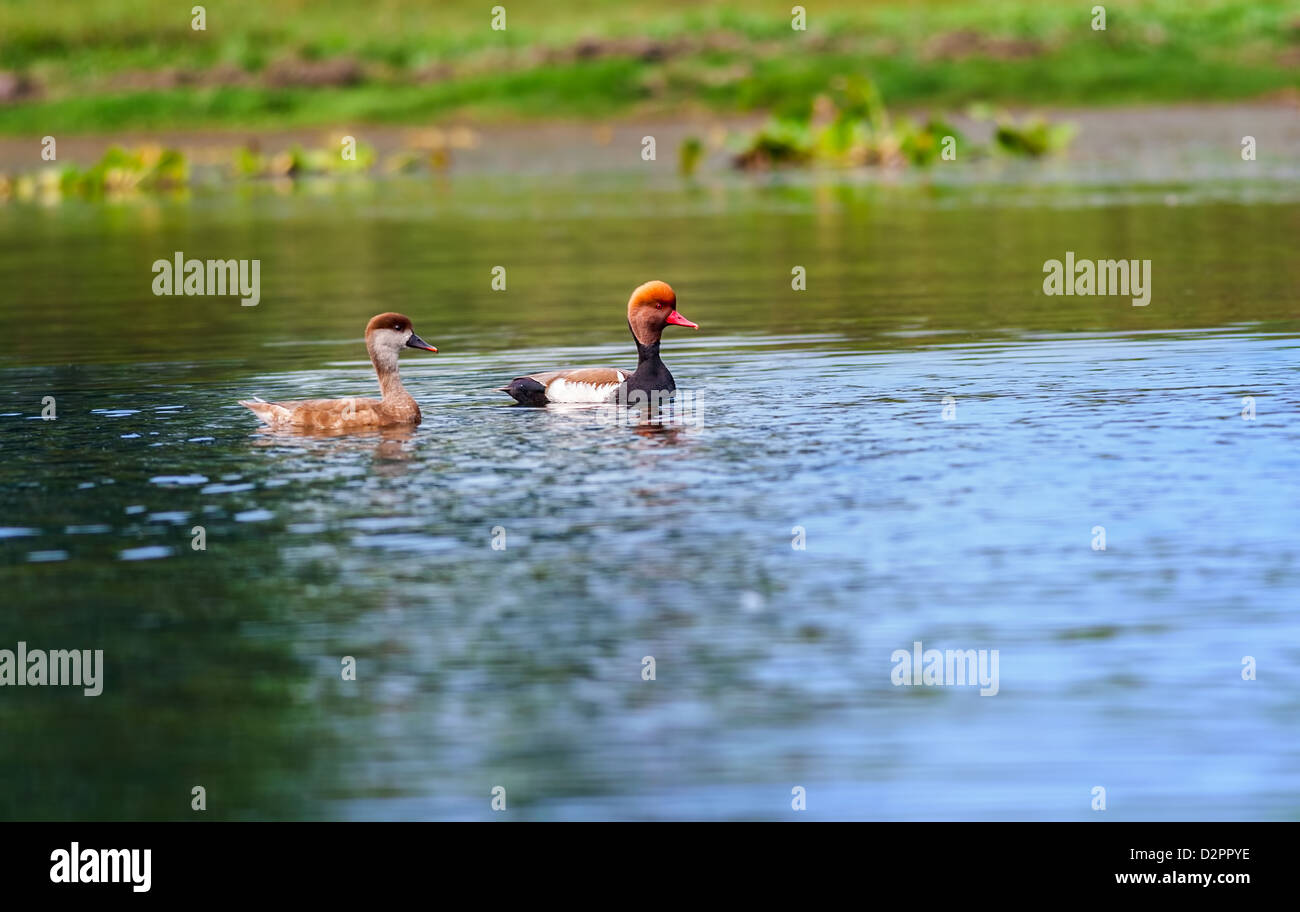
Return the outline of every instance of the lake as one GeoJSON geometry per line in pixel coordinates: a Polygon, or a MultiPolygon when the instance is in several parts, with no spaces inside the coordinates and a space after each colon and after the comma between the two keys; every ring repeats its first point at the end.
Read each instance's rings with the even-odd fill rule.
{"type": "Polygon", "coordinates": [[[192,788],[206,789],[207,816],[224,819],[1294,819],[1300,815],[1296,611],[1300,598],[1299,196],[1292,181],[1061,184],[851,180],[825,175],[687,181],[622,174],[301,183],[102,204],[0,207],[0,587],[0,648],[103,649],[103,693],[63,687],[0,687],[0,817],[7,819],[190,819],[192,788]],[[670,282],[698,332],[669,328],[662,353],[694,408],[660,423],[611,423],[596,409],[523,409],[495,389],[519,374],[559,366],[636,364],[624,312],[632,288],[654,277],[670,282]],[[440,353],[406,352],[401,370],[426,419],[416,430],[319,438],[267,433],[236,400],[375,394],[360,335],[368,317],[400,310],[440,353]],[[261,299],[154,296],[150,264],[180,252],[191,258],[260,258],[261,299]],[[1043,295],[1043,263],[1066,255],[1152,260],[1152,299],[1043,295]],[[997,651],[998,687],[896,685],[896,650],[997,651]],[[791,811],[793,789],[805,789],[807,811],[791,811]]]}

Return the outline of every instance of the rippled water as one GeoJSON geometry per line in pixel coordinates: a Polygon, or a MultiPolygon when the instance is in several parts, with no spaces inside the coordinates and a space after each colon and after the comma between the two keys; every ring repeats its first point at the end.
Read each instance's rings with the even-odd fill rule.
{"type": "Polygon", "coordinates": [[[1093,819],[1092,788],[1107,788],[1107,818],[1294,818],[1300,814],[1296,629],[1300,427],[1296,309],[1298,204],[1253,186],[1195,194],[1177,186],[1040,191],[729,183],[693,188],[627,179],[551,185],[416,184],[50,210],[1,209],[0,414],[0,648],[104,648],[107,671],[99,698],[59,688],[0,688],[0,812],[7,818],[186,818],[195,784],[216,817],[491,818],[491,789],[504,786],[513,818],[789,818],[792,787],[807,788],[808,818],[1093,819]],[[593,410],[525,410],[492,389],[520,372],[565,364],[633,364],[622,313],[629,289],[652,276],[671,281],[700,332],[669,334],[664,358],[700,408],[691,423],[620,426],[593,410]],[[440,354],[407,353],[402,372],[427,417],[415,431],[301,438],[261,430],[235,398],[367,394],[375,385],[358,338],[367,317],[383,308],[405,311],[440,354]],[[1082,256],[1152,258],[1155,295],[1146,309],[1119,298],[1044,298],[1041,263],[1070,249],[1082,256]],[[262,304],[242,309],[235,298],[154,298],[149,263],[176,250],[195,257],[261,257],[262,304]],[[999,650],[1000,690],[891,685],[892,653],[920,640],[926,648],[999,650]],[[493,265],[508,267],[508,291],[489,289],[493,265]],[[340,681],[341,656],[357,658],[357,682],[340,681]],[[807,268],[808,291],[789,289],[793,266],[807,268]],[[1243,656],[1258,661],[1258,681],[1242,681],[1243,656]],[[55,397],[57,420],[41,421],[42,397],[55,397]]]}

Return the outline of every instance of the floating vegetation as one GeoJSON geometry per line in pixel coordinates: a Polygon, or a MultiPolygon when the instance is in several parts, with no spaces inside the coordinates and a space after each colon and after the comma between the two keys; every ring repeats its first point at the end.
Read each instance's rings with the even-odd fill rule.
{"type": "MultiPolygon", "coordinates": [[[[335,136],[322,148],[304,149],[300,144],[273,155],[265,155],[253,147],[240,148],[234,155],[233,174],[241,178],[285,178],[326,177],[372,173],[380,160],[373,147],[350,136],[335,136]]],[[[479,142],[478,134],[465,126],[446,129],[430,128],[418,131],[408,137],[405,147],[388,155],[381,164],[380,171],[385,174],[405,174],[425,172],[441,172],[450,167],[453,151],[475,149],[479,142]]]]}
{"type": "Polygon", "coordinates": [[[921,166],[928,166],[941,157],[943,144],[947,137],[952,137],[953,144],[963,142],[964,138],[951,124],[941,119],[932,117],[922,126],[916,127],[906,120],[900,120],[900,152],[908,162],[921,166]]]}
{"type": "MultiPolygon", "coordinates": [[[[410,133],[403,147],[391,153],[381,162],[375,148],[350,136],[334,136],[321,147],[304,147],[300,143],[276,152],[264,152],[256,143],[213,155],[203,154],[205,176],[215,177],[215,183],[263,179],[277,181],[384,174],[439,173],[450,167],[453,151],[476,149],[479,135],[465,126],[445,130],[431,128],[410,133]]],[[[117,198],[141,192],[181,191],[189,186],[192,170],[184,152],[155,145],[146,145],[133,150],[111,147],[99,162],[84,171],[74,166],[52,166],[11,176],[0,172],[0,204],[11,199],[56,203],[67,196],[90,199],[117,198]]]]}
{"type": "Polygon", "coordinates": [[[704,145],[698,137],[691,136],[684,140],[679,148],[678,171],[683,177],[691,177],[694,173],[704,154],[704,145]]]}
{"type": "MultiPolygon", "coordinates": [[[[856,77],[838,81],[831,94],[818,97],[807,116],[773,118],[748,137],[732,160],[734,167],[751,171],[784,166],[880,167],[927,166],[948,155],[953,156],[960,145],[964,157],[981,157],[989,154],[989,148],[967,144],[961,133],[948,121],[935,115],[918,122],[904,116],[891,120],[877,89],[872,81],[856,77]]],[[[1063,150],[1075,135],[1073,124],[1052,124],[1040,118],[1018,123],[1002,114],[994,133],[994,149],[1010,155],[1037,157],[1063,150]]],[[[977,113],[975,119],[987,119],[991,114],[977,113]]]]}
{"type": "Polygon", "coordinates": [[[147,145],[130,151],[116,146],[109,148],[99,162],[84,171],[75,166],[49,167],[37,172],[13,176],[0,174],[0,201],[9,199],[55,201],[67,196],[89,199],[126,196],[141,191],[164,191],[185,188],[189,178],[189,165],[184,155],[177,150],[154,145],[147,145]]]}
{"type": "Polygon", "coordinates": [[[998,149],[1009,154],[1031,157],[1040,157],[1061,151],[1067,147],[1074,137],[1077,129],[1073,123],[1050,123],[1040,118],[1033,118],[1019,125],[1009,118],[1004,118],[997,126],[994,137],[998,149]]]}
{"type": "Polygon", "coordinates": [[[233,164],[235,176],[243,178],[290,178],[365,173],[373,167],[376,157],[373,147],[349,137],[340,137],[337,141],[323,148],[306,149],[297,144],[288,149],[272,155],[264,155],[254,147],[243,147],[236,151],[233,164]]]}
{"type": "Polygon", "coordinates": [[[750,137],[743,150],[733,158],[733,164],[744,169],[762,169],[774,166],[797,165],[808,163],[814,158],[815,146],[811,129],[808,122],[784,118],[771,120],[750,137]]]}

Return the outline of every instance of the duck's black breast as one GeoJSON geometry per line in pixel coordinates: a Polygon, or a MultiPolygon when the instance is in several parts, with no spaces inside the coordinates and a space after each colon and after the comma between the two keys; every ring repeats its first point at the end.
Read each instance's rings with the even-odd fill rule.
{"type": "Polygon", "coordinates": [[[646,370],[648,362],[639,367],[626,382],[627,392],[642,391],[648,394],[660,391],[669,392],[675,391],[675,382],[673,376],[663,363],[659,361],[654,369],[646,370]]]}

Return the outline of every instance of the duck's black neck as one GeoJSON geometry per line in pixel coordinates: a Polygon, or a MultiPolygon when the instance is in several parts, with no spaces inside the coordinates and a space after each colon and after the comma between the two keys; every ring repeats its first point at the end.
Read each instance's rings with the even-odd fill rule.
{"type": "Polygon", "coordinates": [[[660,357],[660,338],[647,345],[642,343],[633,332],[633,336],[638,352],[638,366],[627,382],[630,389],[659,390],[671,391],[675,389],[675,381],[660,357]]]}
{"type": "Polygon", "coordinates": [[[638,352],[638,370],[644,365],[663,365],[659,354],[661,341],[657,340],[648,345],[644,344],[634,336],[638,352]]]}

